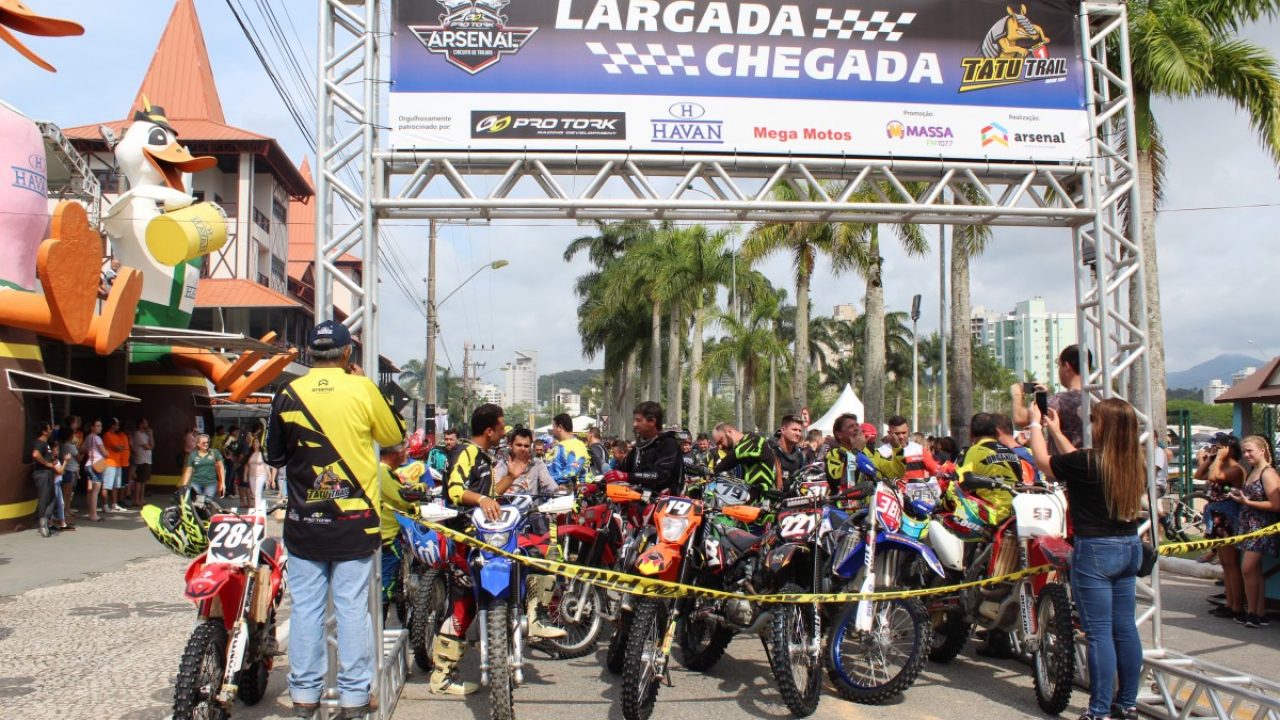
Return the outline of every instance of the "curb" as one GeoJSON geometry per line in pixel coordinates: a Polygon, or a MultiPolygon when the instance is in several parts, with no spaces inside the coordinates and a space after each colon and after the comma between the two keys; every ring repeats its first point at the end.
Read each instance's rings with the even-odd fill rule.
{"type": "Polygon", "coordinates": [[[1221,566],[1215,564],[1203,563],[1193,560],[1175,557],[1160,557],[1159,562],[1160,571],[1182,576],[1204,579],[1220,579],[1223,575],[1221,566]]]}

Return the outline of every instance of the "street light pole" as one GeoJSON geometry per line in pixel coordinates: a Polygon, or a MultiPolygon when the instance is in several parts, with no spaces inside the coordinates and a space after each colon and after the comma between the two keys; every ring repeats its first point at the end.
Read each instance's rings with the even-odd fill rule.
{"type": "MultiPolygon", "coordinates": [[[[947,345],[946,321],[948,309],[946,273],[946,225],[939,224],[939,276],[940,312],[939,321],[941,384],[939,402],[940,406],[939,433],[944,436],[948,435],[950,422],[949,413],[947,345]]],[[[945,202],[946,192],[944,188],[940,201],[945,202]]]]}
{"type": "Polygon", "coordinates": [[[426,386],[424,390],[424,415],[422,427],[426,428],[430,424],[432,433],[434,433],[435,407],[437,401],[436,374],[436,327],[437,323],[435,298],[436,278],[437,224],[435,220],[429,220],[429,248],[427,284],[427,294],[425,303],[426,315],[426,357],[423,380],[426,386]]]}
{"type": "Polygon", "coordinates": [[[911,310],[912,330],[912,392],[911,396],[912,406],[912,431],[919,431],[918,371],[918,343],[917,322],[920,316],[920,308],[922,297],[919,293],[913,297],[911,310]]]}

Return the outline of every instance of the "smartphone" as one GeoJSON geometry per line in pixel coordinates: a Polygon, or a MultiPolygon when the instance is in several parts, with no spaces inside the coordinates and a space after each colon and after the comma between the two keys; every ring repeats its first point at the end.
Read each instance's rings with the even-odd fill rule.
{"type": "Polygon", "coordinates": [[[1037,383],[1033,382],[1023,382],[1022,385],[1022,390],[1024,394],[1032,394],[1036,392],[1037,387],[1037,383]]]}
{"type": "Polygon", "coordinates": [[[1048,396],[1047,392],[1042,391],[1040,392],[1035,392],[1035,401],[1042,417],[1047,416],[1048,408],[1048,396]]]}

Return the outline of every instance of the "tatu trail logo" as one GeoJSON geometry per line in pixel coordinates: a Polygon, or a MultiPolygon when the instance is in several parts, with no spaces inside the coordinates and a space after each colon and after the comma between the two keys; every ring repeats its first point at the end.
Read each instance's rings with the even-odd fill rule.
{"type": "Polygon", "coordinates": [[[444,55],[447,61],[473,75],[499,62],[503,56],[517,53],[537,30],[537,27],[515,27],[507,25],[509,18],[501,13],[512,0],[435,0],[447,11],[439,17],[440,25],[407,26],[430,53],[444,55]]]}
{"type": "Polygon", "coordinates": [[[1027,9],[1024,3],[1017,12],[1010,6],[1006,7],[1007,15],[996,22],[982,41],[978,56],[961,58],[963,72],[959,92],[966,92],[1029,82],[1059,82],[1067,76],[1067,59],[1050,57],[1049,46],[1051,41],[1041,26],[1035,24],[1026,16],[1027,9]]]}

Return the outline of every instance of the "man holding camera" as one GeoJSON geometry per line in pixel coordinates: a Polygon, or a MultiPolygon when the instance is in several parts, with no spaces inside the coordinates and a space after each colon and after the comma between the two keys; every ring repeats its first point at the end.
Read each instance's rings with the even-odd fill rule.
{"type": "MultiPolygon", "coordinates": [[[[1043,415],[1050,408],[1056,411],[1060,421],[1062,432],[1075,448],[1083,447],[1082,372],[1080,346],[1073,344],[1063,349],[1058,358],[1058,380],[1065,390],[1048,397],[1046,385],[1039,383],[1016,383],[1011,386],[1012,409],[1011,417],[1016,426],[1025,426],[1029,421],[1026,395],[1047,395],[1047,405],[1041,408],[1043,415]]],[[[1059,447],[1050,436],[1049,449],[1051,455],[1063,454],[1071,450],[1059,447]]],[[[1088,365],[1092,364],[1092,353],[1086,350],[1088,365]]]]}

